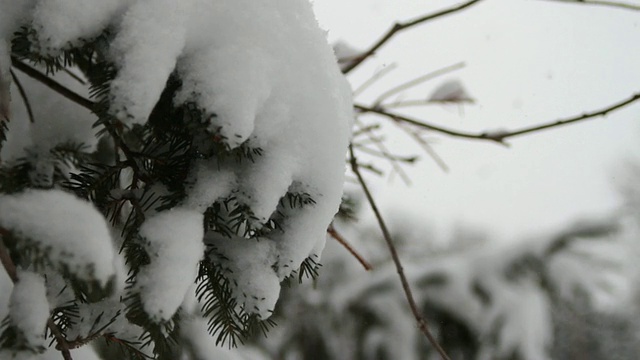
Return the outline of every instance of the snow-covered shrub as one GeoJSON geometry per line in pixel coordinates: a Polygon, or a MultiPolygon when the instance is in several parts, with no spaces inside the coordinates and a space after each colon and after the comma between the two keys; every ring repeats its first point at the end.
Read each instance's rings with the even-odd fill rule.
{"type": "MultiPolygon", "coordinates": [[[[615,352],[618,359],[628,358],[637,351],[635,334],[626,303],[633,298],[631,285],[633,265],[627,255],[639,231],[625,221],[606,220],[579,223],[563,232],[534,238],[508,245],[492,243],[479,234],[453,240],[450,248],[417,251],[415,247],[403,252],[403,264],[417,302],[428,319],[433,332],[452,359],[512,359],[529,360],[570,358],[609,359],[615,352]],[[606,342],[625,345],[614,352],[601,350],[611,348],[606,342]],[[580,350],[589,339],[589,358],[580,350]],[[566,355],[579,353],[584,356],[570,357],[566,355]],[[590,317],[600,319],[596,325],[590,317]]],[[[292,289],[280,304],[283,315],[280,329],[261,344],[276,358],[353,359],[440,359],[420,336],[399,284],[395,267],[387,261],[378,261],[371,273],[365,272],[353,258],[328,246],[316,285],[292,289]]],[[[369,259],[379,257],[371,246],[374,242],[366,230],[348,236],[356,247],[368,250],[369,259]]],[[[423,249],[428,248],[427,240],[420,238],[403,239],[408,246],[418,242],[423,249]]],[[[404,219],[402,229],[409,225],[420,228],[417,221],[404,219]]]]}
{"type": "Polygon", "coordinates": [[[150,356],[174,359],[187,349],[197,359],[196,329],[203,330],[202,317],[216,345],[235,345],[256,330],[266,332],[283,280],[312,271],[324,246],[326,230],[340,203],[352,113],[351,92],[307,1],[295,0],[29,0],[25,1],[0,0],[0,229],[3,263],[16,285],[0,337],[3,358],[42,351],[45,327],[63,352],[98,339],[121,345],[125,357],[150,356]],[[35,311],[28,313],[19,303],[30,290],[35,311]]]}

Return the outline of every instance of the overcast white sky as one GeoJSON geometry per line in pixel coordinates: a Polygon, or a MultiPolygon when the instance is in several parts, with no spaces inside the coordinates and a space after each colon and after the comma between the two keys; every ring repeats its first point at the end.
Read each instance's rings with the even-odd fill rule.
{"type": "MultiPolygon", "coordinates": [[[[560,4],[541,0],[487,0],[455,15],[437,20],[399,35],[371,61],[349,77],[353,84],[360,84],[383,66],[396,62],[399,68],[358,99],[366,102],[395,84],[459,61],[466,61],[465,69],[431,82],[407,94],[407,98],[425,97],[439,84],[448,79],[459,78],[478,103],[465,107],[463,117],[456,108],[410,109],[407,113],[427,121],[463,130],[510,129],[575,115],[607,106],[640,91],[640,13],[604,7],[560,4]]],[[[513,139],[509,148],[490,143],[455,139],[433,134],[435,148],[451,168],[449,173],[442,172],[427,158],[409,172],[414,184],[407,188],[397,177],[390,183],[386,180],[376,182],[377,195],[385,205],[386,212],[412,211],[421,215],[443,235],[456,223],[467,223],[487,228],[498,238],[507,240],[549,231],[584,216],[607,214],[622,202],[614,186],[623,173],[624,162],[634,159],[640,163],[640,108],[640,103],[608,116],[579,124],[513,139]]],[[[396,20],[405,20],[458,3],[453,1],[384,0],[316,0],[316,11],[321,23],[329,30],[330,40],[343,39],[356,48],[365,48],[374,41],[396,20]]],[[[408,138],[394,137],[389,145],[406,153],[422,153],[408,138]]]]}

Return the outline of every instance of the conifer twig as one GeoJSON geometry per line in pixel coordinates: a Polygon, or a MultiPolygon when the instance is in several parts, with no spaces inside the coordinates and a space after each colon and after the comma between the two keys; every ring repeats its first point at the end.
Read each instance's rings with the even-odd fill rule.
{"type": "MultiPolygon", "coordinates": [[[[17,269],[10,256],[8,250],[5,246],[1,238],[8,235],[9,231],[0,227],[0,261],[9,277],[14,284],[18,282],[17,269]]],[[[64,360],[73,360],[70,351],[68,344],[64,336],[51,317],[47,318],[47,326],[56,340],[57,344],[56,349],[60,351],[64,360]]]]}
{"type": "Polygon", "coordinates": [[[348,65],[343,68],[343,73],[347,74],[354,69],[371,56],[380,48],[385,44],[396,34],[401,31],[437,18],[460,11],[481,1],[482,0],[471,0],[453,7],[430,14],[402,23],[398,22],[391,27],[380,39],[361,55],[354,58],[348,65]]]}
{"type": "Polygon", "coordinates": [[[358,179],[372,210],[376,218],[391,255],[402,284],[409,306],[421,332],[425,335],[428,340],[444,360],[451,360],[430,331],[426,319],[421,315],[416,302],[413,296],[411,288],[407,279],[400,259],[387,226],[365,181],[359,170],[359,168],[352,145],[349,146],[350,162],[351,168],[358,179]]]}
{"type": "Polygon", "coordinates": [[[351,246],[347,240],[338,232],[332,224],[328,227],[327,232],[330,236],[341,244],[349,253],[357,259],[367,272],[373,269],[373,266],[351,246]]]}

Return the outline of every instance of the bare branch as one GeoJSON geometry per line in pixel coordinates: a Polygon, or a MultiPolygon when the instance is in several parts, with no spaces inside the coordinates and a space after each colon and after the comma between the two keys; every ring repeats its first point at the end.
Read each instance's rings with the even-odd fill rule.
{"type": "Polygon", "coordinates": [[[355,98],[380,79],[388,74],[393,70],[397,68],[397,66],[394,62],[374,74],[371,78],[368,79],[361,85],[353,91],[353,97],[355,98]]]}
{"type": "Polygon", "coordinates": [[[371,149],[367,147],[363,146],[358,146],[355,144],[353,145],[360,151],[379,158],[387,159],[391,161],[398,162],[409,163],[411,164],[416,162],[420,158],[417,156],[407,156],[395,155],[388,152],[379,150],[371,149]]]}
{"type": "Polygon", "coordinates": [[[373,266],[351,246],[351,244],[337,231],[332,223],[328,228],[327,231],[328,234],[337,241],[353,256],[357,259],[367,272],[373,269],[373,266]]]}
{"type": "Polygon", "coordinates": [[[354,107],[358,110],[364,113],[373,113],[387,117],[394,121],[407,123],[418,127],[426,129],[456,137],[468,138],[469,139],[492,140],[498,142],[502,142],[501,140],[492,138],[485,134],[481,134],[471,133],[454,130],[431,124],[405,116],[389,112],[380,108],[367,107],[359,104],[355,104],[354,107]]]}
{"type": "Polygon", "coordinates": [[[19,79],[13,70],[10,71],[13,80],[17,87],[24,104],[27,111],[27,113],[31,123],[35,123],[35,119],[30,102],[27,95],[25,90],[22,85],[19,79]]]}
{"type": "Polygon", "coordinates": [[[472,133],[450,129],[428,123],[405,116],[389,112],[383,109],[363,106],[358,104],[353,106],[362,112],[368,112],[378,114],[386,117],[396,122],[402,122],[410,124],[414,126],[442,133],[450,136],[478,140],[487,140],[506,145],[505,140],[510,138],[570,124],[607,115],[611,112],[615,111],[640,100],[640,92],[628,98],[613,104],[605,108],[569,118],[561,119],[547,123],[511,131],[506,130],[494,131],[487,131],[480,133],[472,133]]]}
{"type": "Polygon", "coordinates": [[[397,271],[401,281],[404,292],[413,315],[417,322],[419,328],[428,340],[444,360],[451,360],[446,353],[429,330],[427,321],[421,315],[412,293],[409,283],[404,273],[404,270],[390,233],[373,197],[360,172],[356,157],[352,146],[350,144],[349,148],[351,168],[360,183],[362,188],[381,229],[383,236],[388,247],[397,271]]]}
{"type": "MultiPolygon", "coordinates": [[[[391,165],[393,169],[401,178],[406,185],[410,185],[411,181],[409,177],[398,163],[397,164],[398,159],[392,155],[384,144],[381,139],[377,138],[371,131],[365,131],[364,133],[371,141],[373,145],[377,147],[380,153],[387,155],[382,157],[387,159],[391,165]]],[[[358,122],[357,118],[355,122],[358,122]]],[[[363,148],[358,149],[362,150],[363,148]]]]}
{"type": "Polygon", "coordinates": [[[440,167],[443,172],[449,172],[449,167],[436,151],[428,144],[426,140],[422,138],[416,129],[409,128],[407,124],[402,123],[398,122],[394,122],[399,128],[413,138],[416,143],[424,150],[427,155],[431,157],[434,162],[440,167]]]}
{"type": "Polygon", "coordinates": [[[631,4],[627,3],[610,1],[600,0],[545,0],[548,1],[565,3],[580,4],[588,5],[605,6],[619,8],[629,10],[640,11],[640,5],[631,4]]]}
{"type": "Polygon", "coordinates": [[[411,88],[437,77],[462,68],[466,65],[463,61],[455,64],[436,70],[409,81],[401,84],[388,90],[379,96],[374,102],[374,106],[380,104],[390,97],[400,92],[411,88]]]}
{"type": "Polygon", "coordinates": [[[397,23],[390,28],[382,37],[365,52],[356,58],[348,65],[343,69],[343,73],[347,74],[354,69],[371,56],[380,48],[385,44],[397,33],[417,25],[460,11],[481,1],[482,0],[471,0],[456,6],[430,14],[402,23],[397,23]]]}

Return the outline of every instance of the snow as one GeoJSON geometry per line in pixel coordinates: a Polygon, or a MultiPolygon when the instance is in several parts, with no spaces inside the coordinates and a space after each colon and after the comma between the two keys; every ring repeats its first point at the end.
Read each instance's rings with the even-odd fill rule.
{"type": "Polygon", "coordinates": [[[119,314],[123,309],[123,304],[116,298],[106,298],[98,302],[92,303],[79,303],[77,310],[77,321],[66,330],[66,339],[73,341],[77,339],[84,339],[94,337],[101,334],[97,332],[102,329],[102,333],[114,332],[121,336],[118,331],[114,331],[114,324],[121,322],[123,317],[119,314]]]}
{"type": "Polygon", "coordinates": [[[228,271],[224,274],[228,279],[235,298],[246,312],[256,314],[262,319],[266,319],[270,317],[273,311],[280,292],[280,280],[273,269],[273,265],[276,260],[275,245],[272,241],[265,239],[260,240],[235,237],[230,239],[211,233],[204,239],[208,245],[213,247],[214,251],[211,256],[213,261],[228,271]]]}
{"type": "MultiPolygon", "coordinates": [[[[126,124],[143,124],[159,97],[170,74],[176,69],[183,85],[174,102],[192,101],[211,116],[210,131],[220,134],[231,148],[241,145],[263,148],[264,155],[248,165],[220,164],[224,183],[233,183],[228,174],[234,172],[239,189],[235,192],[243,203],[249,206],[261,222],[265,223],[276,209],[279,200],[294,184],[298,184],[318,202],[288,221],[285,233],[272,239],[278,243],[281,263],[288,267],[279,269],[279,278],[284,278],[308,256],[320,251],[325,241],[325,229],[338,209],[344,177],[344,160],[352,119],[351,90],[336,63],[335,55],[326,40],[326,34],[318,27],[310,3],[298,0],[228,0],[216,1],[196,0],[177,2],[165,0],[126,1],[122,0],[83,2],[60,0],[50,2],[36,1],[30,20],[36,29],[47,35],[38,37],[41,48],[52,54],[68,46],[95,35],[108,25],[115,25],[115,38],[108,51],[118,70],[118,75],[111,85],[111,112],[126,124]]],[[[212,194],[201,199],[216,199],[224,188],[212,187],[212,194]]],[[[6,4],[7,9],[18,11],[19,6],[6,4]]],[[[18,23],[14,22],[6,28],[13,31],[18,23]]],[[[206,204],[191,204],[200,209],[206,204]]]]}
{"type": "MultiPolygon", "coordinates": [[[[10,69],[11,65],[10,50],[10,37],[19,22],[23,20],[26,15],[26,11],[33,1],[26,0],[22,1],[6,0],[0,0],[0,28],[0,117],[6,118],[10,118],[10,105],[11,99],[10,90],[11,78],[10,69]]],[[[3,144],[0,144],[1,149],[3,144]]]]}
{"type": "Polygon", "coordinates": [[[35,244],[41,251],[45,251],[53,266],[64,268],[79,279],[89,281],[95,280],[104,285],[115,273],[114,263],[115,253],[112,244],[109,229],[102,215],[89,203],[61,190],[28,190],[23,193],[0,196],[0,226],[14,233],[27,244],[35,244]]]}
{"type": "Polygon", "coordinates": [[[20,22],[24,21],[27,16],[27,11],[33,6],[34,0],[25,0],[21,1],[7,0],[0,0],[0,9],[3,9],[0,13],[0,75],[3,79],[7,79],[11,62],[9,53],[10,37],[16,29],[20,22]]]}
{"type": "Polygon", "coordinates": [[[213,161],[199,161],[192,171],[191,177],[188,181],[187,192],[187,198],[185,201],[185,206],[198,211],[203,212],[216,201],[230,193],[236,186],[236,178],[232,172],[219,169],[217,162],[213,161]]]}
{"type": "MultiPolygon", "coordinates": [[[[175,209],[148,216],[139,231],[151,261],[139,270],[133,291],[139,291],[145,311],[155,320],[168,320],[178,309],[197,274],[198,262],[204,254],[202,213],[217,200],[233,197],[249,208],[262,227],[280,210],[284,213],[281,230],[265,233],[258,239],[212,237],[216,248],[228,260],[218,259],[230,272],[235,292],[245,309],[266,319],[272,313],[280,291],[280,282],[294,271],[309,256],[318,257],[324,246],[327,228],[340,205],[345,169],[345,156],[353,119],[351,89],[337,65],[335,56],[316,20],[310,2],[298,0],[136,0],[77,1],[73,0],[35,0],[21,3],[0,0],[1,8],[14,15],[0,27],[0,43],[7,43],[13,31],[23,24],[31,25],[36,32],[36,47],[44,55],[58,55],[63,50],[91,39],[107,28],[112,30],[113,40],[105,50],[118,72],[109,87],[110,113],[126,126],[145,124],[170,75],[175,74],[183,81],[173,103],[194,102],[210,120],[209,131],[230,148],[260,149],[263,155],[239,162],[234,159],[198,160],[190,172],[186,199],[175,209]],[[307,193],[316,202],[301,209],[280,209],[279,202],[288,193],[307,193]]],[[[57,190],[48,192],[36,191],[3,197],[0,206],[0,224],[36,240],[54,244],[52,255],[57,258],[68,252],[75,272],[94,264],[93,275],[103,281],[114,274],[113,254],[103,218],[87,204],[57,190]],[[55,230],[45,234],[45,224],[55,230]],[[70,210],[62,214],[56,208],[70,210]]],[[[63,130],[50,136],[38,119],[37,126],[26,131],[35,143],[43,145],[35,152],[43,161],[36,175],[51,173],[51,164],[46,162],[46,151],[57,141],[71,133],[68,126],[54,126],[63,130]]],[[[0,47],[0,66],[7,63],[6,47],[0,47]]],[[[83,130],[81,137],[93,138],[83,130]]]]}
{"type": "Polygon", "coordinates": [[[141,268],[137,276],[135,289],[139,290],[141,299],[145,312],[154,320],[169,320],[176,312],[196,278],[199,262],[204,253],[203,234],[203,215],[196,211],[178,208],[156,214],[148,219],[141,225],[140,234],[144,239],[144,247],[150,258],[150,264],[141,268]]]}
{"type": "Polygon", "coordinates": [[[621,217],[619,230],[611,234],[606,234],[603,239],[583,238],[577,238],[569,245],[567,250],[554,256],[548,266],[554,275],[554,283],[560,296],[569,300],[582,293],[588,293],[592,307],[599,311],[619,311],[621,302],[633,301],[633,291],[629,271],[633,265],[628,253],[629,245],[636,241],[633,234],[636,230],[630,222],[621,217]]]}
{"type": "MultiPolygon", "coordinates": [[[[11,110],[12,118],[8,125],[10,134],[2,149],[2,161],[11,161],[32,154],[49,157],[49,151],[57,145],[67,142],[85,145],[84,151],[89,153],[95,150],[98,141],[95,135],[98,129],[92,128],[96,118],[90,111],[63,97],[56,95],[50,88],[27,76],[19,71],[14,72],[19,79],[29,97],[36,124],[30,123],[23,100],[18,94],[17,88],[12,83],[11,90],[12,95],[11,110]]],[[[79,94],[86,95],[88,89],[65,73],[59,72],[51,77],[79,94]]],[[[46,161],[52,162],[52,158],[46,161]]]]}
{"type": "Polygon", "coordinates": [[[357,57],[363,54],[363,51],[354,48],[344,41],[338,41],[333,44],[333,49],[341,67],[343,70],[350,66],[357,57]]]}
{"type": "Polygon", "coordinates": [[[9,304],[9,316],[11,323],[17,327],[22,333],[27,343],[32,347],[37,347],[44,346],[44,333],[50,310],[46,295],[45,280],[41,275],[25,271],[18,271],[18,280],[15,284],[12,291],[9,304]]]}
{"type": "MultiPolygon", "coordinates": [[[[630,272],[632,266],[637,266],[628,255],[629,249],[637,248],[637,229],[629,219],[616,226],[621,217],[613,221],[591,220],[559,234],[555,232],[537,237],[527,242],[513,242],[507,245],[496,242],[467,242],[461,249],[454,245],[449,249],[428,249],[423,232],[409,233],[401,231],[404,246],[400,248],[403,265],[418,305],[446,312],[467,326],[479,340],[478,359],[490,359],[514,356],[524,359],[548,359],[554,342],[554,315],[558,300],[577,305],[587,299],[595,313],[628,314],[626,304],[634,302],[630,281],[637,277],[637,271],[630,272]],[[569,236],[572,244],[548,256],[548,249],[569,236]],[[416,247],[408,247],[404,242],[416,243],[416,247]]],[[[320,320],[311,315],[305,315],[304,320],[319,322],[316,326],[324,338],[347,337],[353,340],[334,347],[339,354],[359,345],[353,343],[363,334],[355,335],[345,325],[337,335],[334,327],[323,328],[325,321],[330,324],[348,319],[350,325],[357,318],[352,308],[370,310],[377,324],[364,332],[365,349],[374,353],[378,347],[390,353],[401,354],[402,347],[412,350],[397,357],[410,359],[416,355],[415,349],[422,337],[411,343],[411,336],[416,335],[394,265],[388,261],[376,264],[371,272],[365,272],[349,254],[334,243],[330,243],[329,252],[325,261],[317,286],[287,300],[287,316],[329,308],[326,317],[320,320]],[[405,318],[404,327],[399,325],[405,318]]],[[[372,233],[362,229],[342,229],[354,247],[363,252],[368,260],[377,259],[372,252],[372,233]]],[[[421,225],[402,219],[402,231],[408,226],[419,229],[421,225]]],[[[296,332],[295,320],[293,328],[284,331],[296,332]]]]}
{"type": "Polygon", "coordinates": [[[177,2],[169,0],[143,0],[135,2],[126,11],[119,27],[119,32],[112,46],[111,57],[119,66],[117,78],[111,83],[112,111],[119,119],[135,123],[144,123],[164,88],[166,81],[173,70],[185,42],[187,15],[193,1],[187,1],[177,2]]]}
{"type": "Polygon", "coordinates": [[[510,286],[503,286],[493,288],[496,303],[492,305],[487,317],[490,321],[485,322],[483,333],[490,334],[492,330],[498,327],[498,344],[496,349],[487,353],[479,355],[479,359],[492,359],[497,356],[505,358],[517,352],[524,359],[550,359],[547,350],[552,343],[553,333],[549,298],[538,287],[535,281],[524,281],[510,286]]]}
{"type": "Polygon", "coordinates": [[[60,49],[81,45],[83,40],[89,40],[109,25],[111,18],[121,10],[124,5],[131,0],[112,0],[90,1],[62,0],[48,0],[38,2],[33,11],[33,25],[38,34],[47,34],[39,37],[40,51],[44,54],[56,56],[60,49]],[[62,19],[73,19],[73,26],[68,22],[62,19]]]}
{"type": "Polygon", "coordinates": [[[465,102],[472,101],[472,99],[465,89],[460,81],[456,80],[450,80],[438,86],[433,92],[427,101],[434,102],[465,102]]]}

